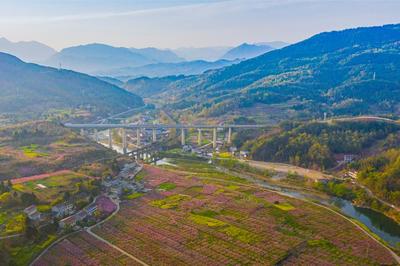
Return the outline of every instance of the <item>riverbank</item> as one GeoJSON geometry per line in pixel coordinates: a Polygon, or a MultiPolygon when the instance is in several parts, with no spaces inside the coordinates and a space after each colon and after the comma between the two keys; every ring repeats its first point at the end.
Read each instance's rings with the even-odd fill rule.
{"type": "MultiPolygon", "coordinates": [[[[356,220],[365,226],[369,230],[383,240],[386,244],[395,249],[398,250],[400,241],[400,224],[395,220],[381,212],[375,210],[371,208],[366,209],[363,207],[353,203],[352,201],[331,196],[324,193],[309,186],[306,179],[300,181],[294,182],[285,178],[273,179],[275,178],[266,178],[263,176],[257,176],[252,173],[252,180],[257,183],[271,189],[286,193],[297,198],[308,199],[334,208],[349,217],[356,220]]],[[[256,167],[259,169],[276,171],[278,167],[269,168],[276,165],[271,163],[249,161],[252,162],[249,166],[256,167]]],[[[283,164],[279,164],[279,169],[288,175],[293,173],[291,170],[298,167],[290,167],[290,165],[283,164]]],[[[316,180],[320,180],[327,175],[326,174],[313,170],[312,184],[316,180]]],[[[299,176],[308,172],[306,168],[301,171],[295,173],[299,176]]],[[[246,163],[247,161],[241,161],[241,163],[246,163]]]]}

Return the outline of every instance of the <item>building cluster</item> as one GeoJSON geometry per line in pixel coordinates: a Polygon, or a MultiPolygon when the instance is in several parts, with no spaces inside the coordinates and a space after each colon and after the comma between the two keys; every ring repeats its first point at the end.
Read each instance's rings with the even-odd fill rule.
{"type": "Polygon", "coordinates": [[[117,209],[117,205],[120,199],[125,193],[144,192],[149,191],[144,186],[143,182],[139,181],[134,177],[142,170],[142,166],[134,162],[125,165],[116,177],[109,177],[103,180],[101,185],[102,185],[103,194],[97,197],[88,205],[79,211],[71,200],[53,206],[50,213],[42,213],[38,211],[37,206],[32,205],[24,209],[24,212],[31,221],[38,225],[58,219],[60,228],[73,228],[78,225],[94,223],[100,219],[109,215],[117,209]]]}
{"type": "Polygon", "coordinates": [[[111,198],[115,199],[119,199],[124,193],[129,192],[129,193],[136,192],[147,192],[147,190],[142,182],[137,180],[135,177],[142,169],[142,166],[136,163],[131,163],[129,164],[125,164],[123,168],[117,177],[109,177],[102,181],[102,186],[104,190],[111,198]]]}
{"type": "Polygon", "coordinates": [[[81,210],[72,215],[60,220],[59,225],[61,228],[72,228],[81,222],[96,222],[99,218],[104,217],[109,215],[117,209],[117,204],[111,199],[107,195],[102,195],[98,197],[93,202],[81,210]]]}

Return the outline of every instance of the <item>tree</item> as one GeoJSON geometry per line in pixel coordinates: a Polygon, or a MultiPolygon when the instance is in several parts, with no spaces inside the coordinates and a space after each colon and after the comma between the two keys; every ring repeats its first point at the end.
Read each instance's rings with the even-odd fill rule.
{"type": "Polygon", "coordinates": [[[64,192],[63,199],[65,201],[69,201],[71,197],[70,193],[71,192],[68,191],[64,192]]]}
{"type": "Polygon", "coordinates": [[[25,235],[27,239],[32,240],[36,239],[39,233],[37,229],[30,219],[28,217],[25,222],[25,235]]]}
{"type": "Polygon", "coordinates": [[[31,193],[22,193],[20,197],[22,202],[24,205],[28,205],[33,204],[38,202],[38,199],[34,193],[33,192],[31,193]]]}

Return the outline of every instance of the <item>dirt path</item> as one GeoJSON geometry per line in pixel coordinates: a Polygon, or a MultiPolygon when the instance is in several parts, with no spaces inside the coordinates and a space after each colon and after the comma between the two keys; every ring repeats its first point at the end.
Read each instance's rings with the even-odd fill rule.
{"type": "Polygon", "coordinates": [[[97,239],[98,240],[103,242],[113,248],[117,250],[123,254],[127,256],[140,264],[146,266],[150,266],[136,257],[127,252],[115,245],[106,240],[94,233],[89,229],[85,230],[91,235],[97,239]]]}
{"type": "Polygon", "coordinates": [[[103,238],[91,231],[91,229],[95,227],[104,223],[109,220],[113,217],[118,213],[120,209],[120,205],[118,201],[117,204],[117,208],[112,214],[102,221],[86,229],[86,233],[87,232],[98,240],[117,250],[123,254],[127,256],[140,264],[146,266],[150,266],[138,258],[129,253],[115,245],[103,238]]]}
{"type": "Polygon", "coordinates": [[[325,174],[319,171],[304,168],[287,164],[280,163],[266,162],[247,160],[242,160],[242,162],[247,163],[252,167],[265,170],[271,170],[279,172],[290,173],[288,172],[300,174],[299,175],[318,180],[319,179],[330,179],[334,178],[334,176],[327,174],[325,174]]]}
{"type": "Polygon", "coordinates": [[[1,240],[13,238],[18,237],[24,235],[22,234],[12,234],[14,235],[1,236],[0,239],[1,240]]]}
{"type": "MultiPolygon", "coordinates": [[[[89,176],[74,172],[70,170],[60,170],[54,172],[36,175],[26,177],[16,178],[11,179],[11,183],[13,184],[17,184],[44,179],[50,177],[60,175],[73,174],[78,176],[87,177],[89,176]]],[[[93,178],[95,177],[90,177],[93,178]]]]}

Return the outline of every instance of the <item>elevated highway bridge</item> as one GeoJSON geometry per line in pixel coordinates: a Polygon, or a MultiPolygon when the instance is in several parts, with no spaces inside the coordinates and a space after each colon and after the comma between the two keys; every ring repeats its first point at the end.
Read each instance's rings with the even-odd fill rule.
{"type": "MultiPolygon", "coordinates": [[[[198,133],[197,142],[200,147],[202,143],[202,131],[209,130],[213,131],[212,143],[214,150],[217,146],[217,130],[222,129],[227,130],[227,143],[231,144],[232,131],[235,129],[264,129],[271,128],[271,125],[253,124],[244,125],[240,124],[224,124],[216,125],[194,124],[115,124],[108,124],[104,123],[100,124],[77,124],[67,123],[63,125],[69,128],[80,129],[83,135],[85,130],[94,130],[96,141],[98,140],[98,130],[108,130],[108,144],[111,149],[112,145],[112,138],[111,129],[121,129],[122,133],[122,144],[124,152],[127,150],[127,142],[126,129],[132,130],[136,130],[136,139],[137,143],[136,146],[141,147],[141,138],[140,134],[142,130],[152,130],[152,141],[154,144],[157,140],[157,130],[167,130],[174,129],[181,130],[181,144],[186,145],[186,131],[190,129],[197,129],[198,133]]],[[[388,123],[399,124],[400,126],[400,122],[392,119],[376,116],[358,116],[354,117],[340,117],[321,120],[317,120],[317,122],[326,123],[352,121],[379,121],[388,123]]]]}
{"type": "Polygon", "coordinates": [[[67,123],[63,125],[69,128],[80,129],[82,134],[84,134],[85,130],[94,130],[96,142],[98,139],[98,130],[108,130],[108,144],[111,149],[112,145],[112,136],[111,129],[122,129],[122,144],[124,153],[126,153],[127,147],[127,142],[126,129],[136,130],[137,147],[141,147],[141,138],[140,134],[142,130],[152,130],[152,139],[153,143],[157,141],[157,130],[165,130],[176,129],[181,130],[181,144],[186,145],[186,131],[190,129],[198,129],[198,134],[197,141],[200,147],[202,140],[202,130],[212,130],[213,136],[212,144],[214,149],[217,147],[217,129],[224,129],[228,131],[227,138],[227,143],[231,145],[232,133],[233,129],[259,129],[268,128],[271,126],[263,125],[241,125],[237,124],[219,125],[190,124],[77,124],[67,123]]]}

